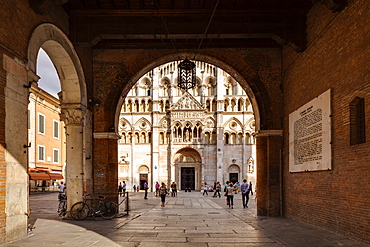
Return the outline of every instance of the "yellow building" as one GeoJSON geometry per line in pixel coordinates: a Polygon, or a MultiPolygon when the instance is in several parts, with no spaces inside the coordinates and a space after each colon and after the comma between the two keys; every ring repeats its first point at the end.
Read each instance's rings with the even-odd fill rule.
{"type": "Polygon", "coordinates": [[[30,89],[28,111],[28,157],[30,184],[30,192],[35,192],[57,190],[57,185],[65,179],[63,175],[65,160],[65,134],[63,122],[60,121],[60,107],[59,100],[37,86],[37,84],[33,83],[30,89]]]}

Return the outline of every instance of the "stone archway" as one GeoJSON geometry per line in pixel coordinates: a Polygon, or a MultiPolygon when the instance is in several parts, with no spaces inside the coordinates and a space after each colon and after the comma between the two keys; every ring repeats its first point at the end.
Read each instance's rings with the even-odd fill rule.
{"type": "Polygon", "coordinates": [[[87,93],[84,75],[80,61],[76,52],[72,44],[64,33],[59,28],[52,24],[42,24],[35,28],[29,41],[28,52],[28,73],[33,75],[31,82],[37,82],[38,78],[36,68],[38,51],[41,48],[46,52],[52,61],[57,71],[62,90],[59,94],[61,109],[61,120],[65,122],[66,130],[66,183],[68,186],[67,194],[68,198],[68,208],[74,203],[82,199],[83,193],[86,189],[86,183],[91,183],[92,177],[91,161],[85,157],[91,157],[91,146],[86,145],[91,137],[91,115],[87,107],[87,93]]]}
{"type": "MultiPolygon", "coordinates": [[[[193,51],[189,50],[185,52],[163,49],[161,50],[101,50],[94,58],[94,63],[98,65],[94,71],[97,78],[94,82],[94,98],[98,98],[103,103],[95,112],[96,117],[105,121],[99,121],[94,131],[106,135],[106,140],[101,141],[105,145],[110,142],[108,160],[117,155],[117,141],[113,140],[117,134],[119,114],[124,99],[131,88],[140,77],[160,64],[191,57],[195,60],[212,64],[222,69],[231,75],[238,81],[249,97],[255,116],[255,126],[257,142],[257,181],[259,188],[257,201],[259,215],[279,215],[279,197],[270,195],[279,195],[280,187],[279,181],[281,180],[279,170],[281,166],[280,160],[272,158],[278,157],[282,149],[282,128],[281,124],[282,108],[280,101],[282,93],[280,85],[282,78],[275,75],[281,73],[280,66],[281,53],[274,51],[254,50],[251,57],[247,50],[219,49],[205,49],[201,51],[193,51]],[[257,62],[259,56],[265,56],[264,52],[268,53],[267,60],[272,59],[278,66],[271,68],[257,62]],[[248,59],[255,59],[252,67],[248,59]],[[268,79],[262,73],[272,74],[268,79]],[[108,76],[106,70],[110,71],[108,76]],[[275,70],[276,74],[272,77],[275,70]],[[96,115],[105,113],[100,116],[96,115]]],[[[98,144],[94,150],[101,148],[103,144],[98,144]]],[[[222,177],[222,172],[218,171],[217,177],[222,177]]],[[[222,130],[216,135],[223,135],[222,130]]],[[[218,168],[224,164],[217,164],[218,168]]]]}
{"type": "Polygon", "coordinates": [[[200,155],[198,151],[192,148],[187,147],[181,149],[177,151],[173,157],[173,164],[171,167],[171,174],[174,174],[172,180],[178,184],[179,189],[184,190],[189,187],[192,190],[200,190],[202,185],[203,167],[200,155]]]}
{"type": "Polygon", "coordinates": [[[234,164],[233,164],[229,166],[228,171],[228,181],[229,181],[235,184],[235,183],[240,181],[242,178],[240,172],[240,167],[238,165],[234,164]]]}

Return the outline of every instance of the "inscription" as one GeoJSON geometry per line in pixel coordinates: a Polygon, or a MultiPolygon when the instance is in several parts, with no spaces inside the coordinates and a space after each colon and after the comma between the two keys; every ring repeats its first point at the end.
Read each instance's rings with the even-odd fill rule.
{"type": "Polygon", "coordinates": [[[190,119],[203,119],[205,115],[204,112],[172,112],[171,114],[172,118],[183,119],[185,118],[190,119]]]}
{"type": "Polygon", "coordinates": [[[321,160],[322,158],[322,110],[321,108],[320,108],[308,114],[304,114],[305,116],[298,120],[294,122],[294,165],[302,164],[305,162],[310,161],[321,160]]]}
{"type": "Polygon", "coordinates": [[[331,147],[330,143],[331,137],[330,114],[330,89],[318,97],[290,114],[289,119],[289,168],[291,172],[322,170],[331,169],[331,147]]]}

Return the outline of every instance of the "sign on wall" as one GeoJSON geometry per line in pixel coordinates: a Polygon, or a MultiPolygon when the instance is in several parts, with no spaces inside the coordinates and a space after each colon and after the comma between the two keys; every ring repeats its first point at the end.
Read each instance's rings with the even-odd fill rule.
{"type": "Polygon", "coordinates": [[[331,123],[330,119],[331,111],[331,91],[330,89],[293,112],[289,116],[289,168],[290,172],[314,171],[331,169],[331,123]]]}

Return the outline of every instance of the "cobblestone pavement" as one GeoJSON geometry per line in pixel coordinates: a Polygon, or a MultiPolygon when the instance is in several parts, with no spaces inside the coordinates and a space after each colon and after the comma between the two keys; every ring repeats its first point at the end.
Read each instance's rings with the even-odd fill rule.
{"type": "MultiPolygon", "coordinates": [[[[107,247],[114,246],[167,247],[174,246],[178,247],[187,246],[205,247],[242,246],[275,247],[286,246],[290,247],[309,246],[327,247],[336,246],[367,247],[367,245],[323,230],[312,226],[281,217],[257,217],[256,212],[256,202],[252,196],[247,209],[242,207],[240,195],[235,195],[234,209],[229,209],[224,197],[214,199],[211,195],[205,196],[198,192],[180,192],[178,197],[168,197],[164,209],[160,205],[160,200],[150,193],[148,201],[143,199],[143,192],[138,193],[129,193],[131,211],[128,216],[122,213],[120,217],[110,220],[104,220],[100,218],[88,219],[82,221],[64,220],[57,216],[57,194],[31,195],[30,200],[30,207],[32,211],[30,221],[35,227],[28,237],[14,242],[1,245],[1,247],[54,246],[102,246],[107,247]]],[[[122,203],[120,207],[123,213],[124,208],[122,203]]]]}

